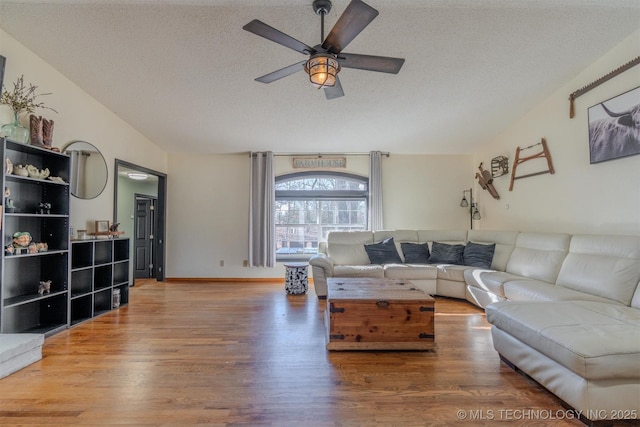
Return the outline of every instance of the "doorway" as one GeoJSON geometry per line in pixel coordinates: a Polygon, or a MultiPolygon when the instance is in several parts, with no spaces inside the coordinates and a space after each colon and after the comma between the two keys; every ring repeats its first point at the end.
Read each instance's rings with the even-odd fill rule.
{"type": "Polygon", "coordinates": [[[156,264],[155,255],[153,248],[153,241],[155,238],[155,209],[158,198],[140,194],[135,194],[134,209],[134,239],[133,243],[134,261],[134,278],[153,278],[156,264]]]}
{"type": "Polygon", "coordinates": [[[162,282],[165,278],[165,245],[164,245],[166,225],[166,174],[117,159],[115,161],[114,222],[120,224],[119,229],[125,231],[125,235],[132,236],[130,240],[130,252],[132,260],[130,264],[130,275],[134,278],[153,278],[162,282]]]}

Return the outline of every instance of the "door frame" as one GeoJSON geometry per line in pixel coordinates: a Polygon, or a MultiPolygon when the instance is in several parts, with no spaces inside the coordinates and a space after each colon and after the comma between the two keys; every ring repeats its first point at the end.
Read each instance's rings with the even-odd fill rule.
{"type": "Polygon", "coordinates": [[[153,251],[156,255],[155,279],[158,281],[165,281],[166,247],[165,243],[166,233],[166,208],[167,186],[167,175],[163,173],[116,158],[114,170],[114,209],[113,213],[114,223],[117,223],[117,216],[118,208],[117,204],[118,198],[118,171],[120,166],[153,175],[158,178],[158,182],[157,201],[155,209],[156,237],[153,243],[153,251]]]}

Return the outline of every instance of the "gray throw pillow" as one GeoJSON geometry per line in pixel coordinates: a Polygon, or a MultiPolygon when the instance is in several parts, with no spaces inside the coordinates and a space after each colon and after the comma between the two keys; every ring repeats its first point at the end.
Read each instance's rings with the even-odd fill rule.
{"type": "Polygon", "coordinates": [[[463,254],[465,246],[463,245],[454,245],[437,242],[433,242],[430,256],[428,262],[432,264],[436,263],[441,264],[463,265],[463,254]]]}
{"type": "Polygon", "coordinates": [[[490,270],[495,250],[495,244],[480,244],[472,242],[468,242],[464,250],[463,256],[464,260],[464,265],[469,266],[482,267],[490,270]]]}
{"type": "Polygon", "coordinates": [[[428,259],[430,255],[429,248],[427,243],[421,244],[415,243],[401,242],[401,248],[405,259],[405,263],[418,264],[424,264],[428,263],[428,259]]]}
{"type": "Polygon", "coordinates": [[[379,243],[363,245],[371,263],[375,264],[403,263],[397,251],[393,238],[388,238],[379,243]]]}

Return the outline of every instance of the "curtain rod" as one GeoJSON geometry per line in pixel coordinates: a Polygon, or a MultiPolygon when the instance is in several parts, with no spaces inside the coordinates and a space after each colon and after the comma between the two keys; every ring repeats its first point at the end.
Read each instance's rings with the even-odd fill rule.
{"type": "MultiPolygon", "coordinates": [[[[362,152],[340,153],[316,153],[310,152],[312,153],[273,153],[274,156],[316,156],[320,157],[327,156],[368,156],[371,154],[368,152],[362,152]]],[[[391,153],[387,152],[381,152],[381,156],[389,157],[391,153]]]]}

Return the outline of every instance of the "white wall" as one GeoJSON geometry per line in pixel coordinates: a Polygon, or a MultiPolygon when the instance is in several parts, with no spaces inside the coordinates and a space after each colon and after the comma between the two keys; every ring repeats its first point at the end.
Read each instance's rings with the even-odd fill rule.
{"type": "MultiPolygon", "coordinates": [[[[137,131],[56,70],[1,29],[0,30],[0,54],[7,58],[4,81],[10,89],[19,75],[24,75],[25,84],[31,83],[39,87],[38,93],[53,93],[37,99],[57,110],[57,114],[49,110],[37,110],[37,114],[55,120],[53,146],[61,148],[72,140],[82,140],[92,143],[101,151],[106,160],[108,169],[108,181],[104,192],[97,199],[87,200],[80,200],[73,197],[71,201],[71,225],[77,229],[93,230],[95,219],[113,219],[114,181],[114,164],[116,158],[165,173],[167,169],[167,154],[137,131]]],[[[0,108],[0,123],[11,122],[11,110],[3,104],[0,108]]]]}
{"type": "Polygon", "coordinates": [[[248,255],[249,159],[249,154],[221,155],[204,155],[170,154],[167,179],[169,198],[167,214],[168,219],[166,276],[170,278],[183,277],[227,278],[240,277],[270,277],[272,273],[268,270],[243,267],[242,263],[248,255]],[[225,262],[224,268],[219,266],[220,260],[225,262]]]}
{"type": "MultiPolygon", "coordinates": [[[[551,154],[556,173],[515,180],[513,192],[508,192],[509,176],[497,178],[494,183],[500,195],[500,200],[493,200],[484,190],[481,195],[482,228],[584,233],[640,234],[640,155],[591,165],[589,160],[587,108],[640,85],[640,66],[634,67],[583,95],[576,100],[575,118],[569,119],[569,94],[606,74],[637,56],[640,43],[640,30],[586,69],[498,136],[475,155],[475,165],[482,161],[488,167],[492,158],[499,155],[508,155],[512,167],[516,146],[527,146],[538,142],[545,136],[551,154]]],[[[533,160],[522,164],[524,174],[525,167],[536,167],[538,171],[547,169],[543,160],[533,160]]],[[[522,155],[535,154],[536,150],[532,149],[522,155]]]]}
{"type": "MultiPolygon", "coordinates": [[[[392,153],[388,159],[383,159],[383,212],[386,229],[469,229],[469,210],[459,206],[464,190],[473,187],[473,173],[468,172],[472,169],[472,156],[456,155],[397,155],[392,153]]],[[[474,221],[475,229],[483,221],[474,221]]]]}
{"type": "MultiPolygon", "coordinates": [[[[242,267],[242,262],[248,258],[248,222],[250,158],[248,153],[231,155],[208,155],[170,154],[168,189],[170,196],[168,215],[169,228],[167,239],[167,277],[226,278],[244,277],[249,278],[284,277],[284,269],[281,264],[272,269],[242,267]],[[224,259],[224,267],[219,266],[224,259]]],[[[382,160],[385,228],[468,228],[468,215],[466,210],[459,207],[463,189],[472,186],[472,176],[468,172],[472,164],[472,156],[393,155],[382,160]]],[[[368,156],[349,156],[346,168],[339,171],[367,176],[369,167],[368,156]]],[[[275,157],[275,169],[278,175],[303,170],[291,168],[290,157],[275,157]]]]}

